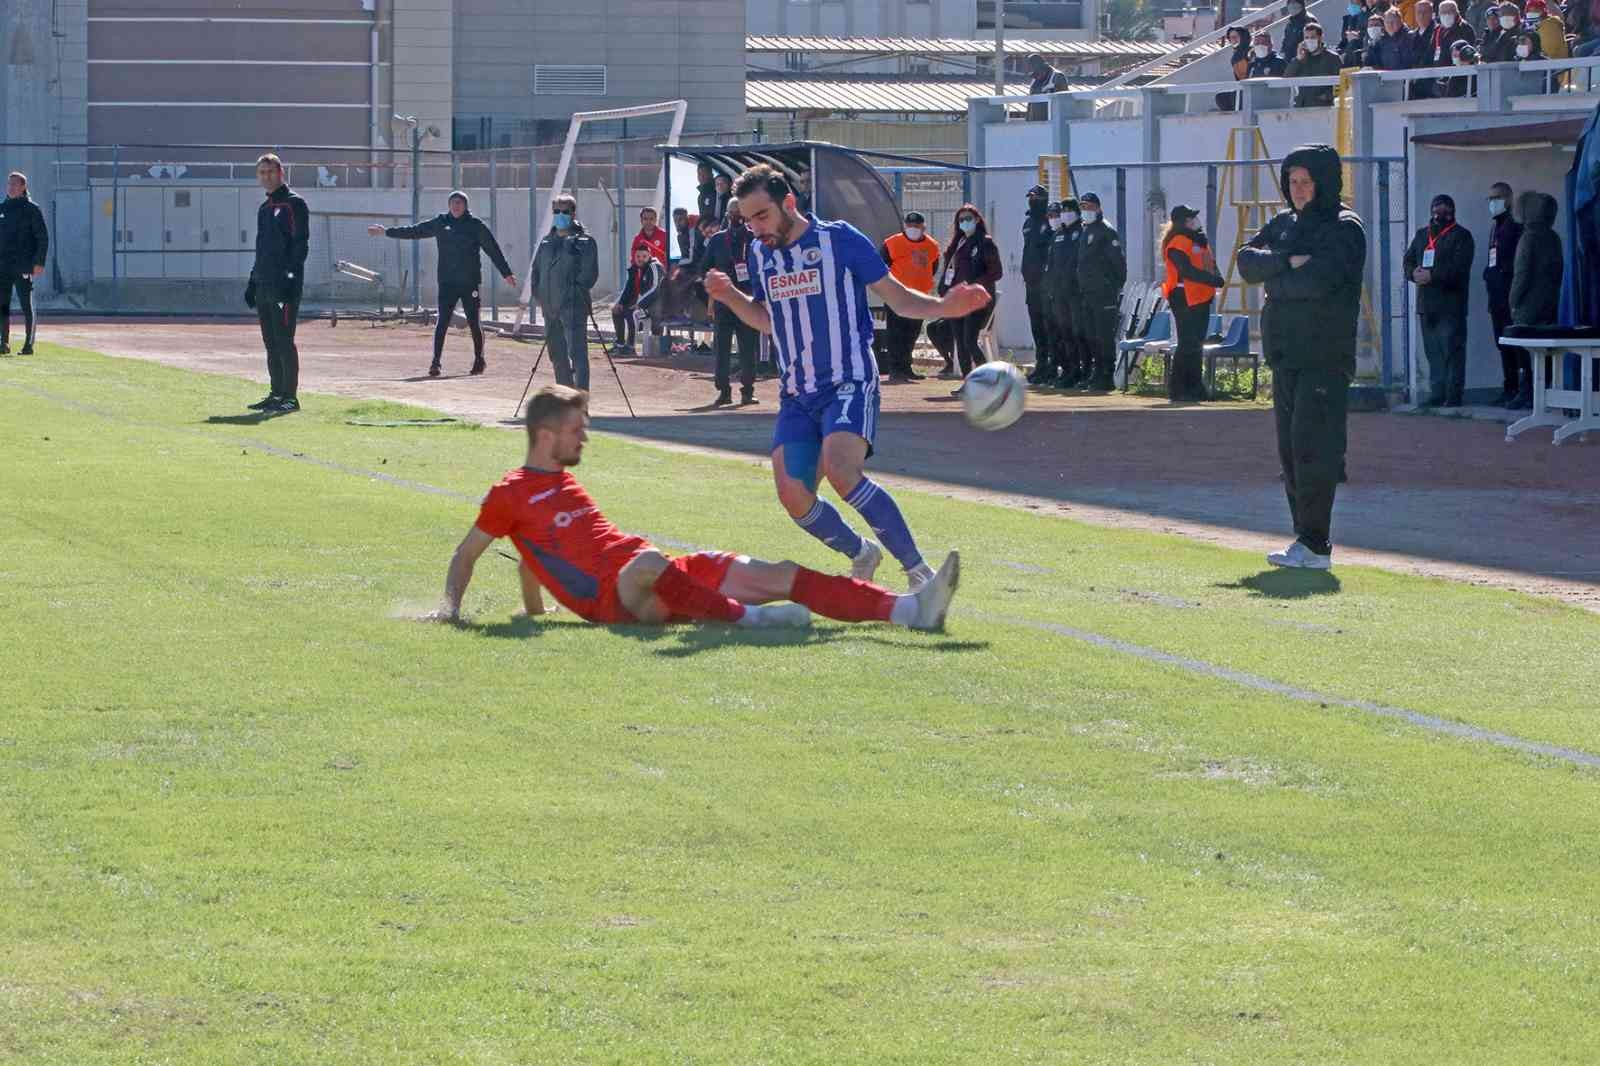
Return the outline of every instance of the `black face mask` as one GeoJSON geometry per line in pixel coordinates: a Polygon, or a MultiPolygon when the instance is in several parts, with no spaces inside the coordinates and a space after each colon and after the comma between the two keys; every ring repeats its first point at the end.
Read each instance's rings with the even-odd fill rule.
{"type": "Polygon", "coordinates": [[[1043,210],[1047,201],[1042,198],[1036,198],[1030,197],[1027,201],[1028,207],[1030,211],[1043,210]]]}
{"type": "Polygon", "coordinates": [[[1454,214],[1450,212],[1440,210],[1434,212],[1432,216],[1433,224],[1435,228],[1440,229],[1446,228],[1454,222],[1455,218],[1454,214]]]}

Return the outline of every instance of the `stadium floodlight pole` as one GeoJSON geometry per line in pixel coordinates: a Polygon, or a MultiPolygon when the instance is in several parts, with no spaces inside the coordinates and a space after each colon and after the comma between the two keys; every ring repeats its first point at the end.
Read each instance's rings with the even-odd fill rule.
{"type": "Polygon", "coordinates": [[[1005,94],[1005,36],[1004,32],[1005,10],[1005,0],[994,0],[995,24],[995,95],[1000,96],[1005,94]]]}

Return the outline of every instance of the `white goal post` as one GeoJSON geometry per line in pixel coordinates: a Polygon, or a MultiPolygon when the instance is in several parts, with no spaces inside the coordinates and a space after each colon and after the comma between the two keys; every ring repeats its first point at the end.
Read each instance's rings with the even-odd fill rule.
{"type": "MultiPolygon", "coordinates": [[[[572,118],[548,198],[541,209],[539,225],[535,233],[540,235],[530,252],[529,268],[525,274],[519,298],[519,309],[513,331],[532,321],[532,260],[537,251],[537,241],[551,228],[553,216],[551,200],[565,190],[565,183],[581,128],[585,122],[613,121],[667,113],[674,115],[665,144],[675,147],[679,143],[687,109],[687,100],[680,100],[623,108],[575,113],[572,118]]],[[[659,218],[663,217],[663,202],[665,194],[665,173],[664,168],[658,178],[652,204],[659,218]]],[[[536,184],[538,179],[535,173],[530,179],[536,184]]]]}

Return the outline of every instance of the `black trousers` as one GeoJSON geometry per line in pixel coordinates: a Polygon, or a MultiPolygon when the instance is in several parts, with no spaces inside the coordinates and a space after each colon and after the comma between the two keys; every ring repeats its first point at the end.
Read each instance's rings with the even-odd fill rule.
{"type": "Polygon", "coordinates": [[[923,323],[921,319],[903,318],[886,307],[886,320],[887,372],[892,375],[909,376],[913,369],[912,354],[917,340],[921,334],[923,323]]]}
{"type": "Polygon", "coordinates": [[[444,343],[453,318],[454,309],[457,303],[461,304],[472,338],[475,359],[483,357],[485,341],[480,319],[481,311],[481,302],[479,288],[458,288],[441,286],[439,290],[439,316],[434,335],[433,350],[433,361],[436,366],[441,360],[444,343]]]}
{"type": "Polygon", "coordinates": [[[1421,324],[1422,339],[1429,372],[1429,406],[1448,404],[1458,405],[1463,402],[1467,323],[1464,315],[1424,315],[1421,324]]]}
{"type": "Polygon", "coordinates": [[[993,303],[951,323],[960,370],[964,378],[974,367],[984,365],[986,360],[979,343],[979,337],[993,314],[993,303]]]}
{"type": "Polygon", "coordinates": [[[31,347],[34,342],[36,329],[36,319],[33,301],[33,278],[27,274],[0,274],[0,343],[8,344],[10,337],[10,313],[12,292],[16,292],[24,318],[25,328],[24,346],[31,347]]]}
{"type": "Polygon", "coordinates": [[[1203,370],[1203,347],[1213,301],[1209,300],[1197,305],[1188,305],[1184,290],[1180,288],[1173,291],[1170,306],[1176,325],[1177,340],[1167,382],[1169,399],[1175,401],[1193,401],[1206,399],[1203,370]]]}
{"type": "Polygon", "coordinates": [[[1328,555],[1331,551],[1331,518],[1337,485],[1345,464],[1349,376],[1338,370],[1291,369],[1274,366],[1273,399],[1278,449],[1288,503],[1297,539],[1316,554],[1328,555]]]}
{"type": "Polygon", "coordinates": [[[1040,281],[1026,286],[1025,296],[1036,357],[1036,362],[1045,363],[1053,347],[1052,326],[1049,298],[1043,285],[1040,281]]]}
{"type": "Polygon", "coordinates": [[[731,388],[730,376],[734,342],[737,338],[740,368],[740,382],[743,391],[748,392],[754,388],[760,339],[758,331],[746,325],[731,311],[720,304],[716,307],[714,329],[714,344],[716,356],[715,385],[719,391],[731,388]]]}
{"type": "Polygon", "coordinates": [[[946,319],[937,319],[927,325],[928,338],[944,360],[946,368],[954,369],[956,342],[954,327],[951,321],[946,319]]]}
{"type": "MultiPolygon", "coordinates": [[[[1527,351],[1518,347],[1498,345],[1502,364],[1503,389],[1509,396],[1515,396],[1524,387],[1531,391],[1531,361],[1527,351]]],[[[1490,306],[1490,315],[1495,338],[1497,342],[1511,324],[1511,316],[1509,307],[1490,306]]]]}
{"type": "Polygon", "coordinates": [[[558,316],[546,319],[546,341],[554,367],[557,383],[585,391],[589,390],[590,372],[587,343],[587,321],[581,318],[576,321],[566,321],[558,316]]]}
{"type": "Polygon", "coordinates": [[[622,305],[619,311],[617,304],[613,306],[612,315],[615,340],[615,344],[620,347],[632,347],[636,337],[636,324],[634,320],[634,308],[630,305],[622,305]]]}
{"type": "Polygon", "coordinates": [[[255,296],[258,319],[267,357],[271,395],[287,398],[297,398],[299,359],[295,341],[298,313],[298,301],[258,286],[255,296]]]}
{"type": "Polygon", "coordinates": [[[1080,306],[1083,319],[1081,336],[1087,350],[1086,355],[1091,368],[1091,377],[1098,387],[1111,388],[1115,365],[1118,335],[1119,311],[1113,294],[1106,303],[1107,297],[1087,297],[1080,306]]]}
{"type": "Polygon", "coordinates": [[[1059,297],[1052,302],[1052,333],[1054,344],[1052,360],[1059,379],[1069,379],[1081,377],[1081,344],[1078,336],[1071,303],[1065,298],[1059,297]]]}

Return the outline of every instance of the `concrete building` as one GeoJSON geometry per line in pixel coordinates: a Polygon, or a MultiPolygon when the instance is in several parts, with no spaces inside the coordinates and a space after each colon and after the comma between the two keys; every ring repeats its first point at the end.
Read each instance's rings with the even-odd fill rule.
{"type": "MultiPolygon", "coordinates": [[[[996,6],[994,0],[747,0],[749,33],[758,34],[817,36],[881,36],[970,38],[994,34],[996,6]]],[[[1069,39],[1096,38],[1102,0],[1005,0],[1005,26],[1007,33],[1023,33],[1033,37],[1069,39]]]]}

